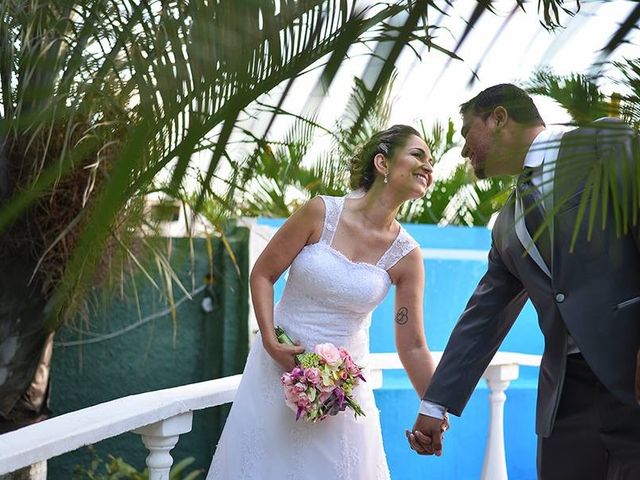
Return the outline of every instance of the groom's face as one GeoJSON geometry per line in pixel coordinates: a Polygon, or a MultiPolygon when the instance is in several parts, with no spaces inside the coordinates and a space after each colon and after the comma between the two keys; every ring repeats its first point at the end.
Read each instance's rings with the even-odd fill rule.
{"type": "Polygon", "coordinates": [[[467,158],[474,171],[477,178],[482,179],[487,177],[487,163],[491,156],[490,155],[494,141],[495,130],[492,126],[492,115],[487,115],[475,114],[472,112],[468,112],[463,115],[463,126],[461,132],[465,142],[462,152],[462,156],[467,158]]]}

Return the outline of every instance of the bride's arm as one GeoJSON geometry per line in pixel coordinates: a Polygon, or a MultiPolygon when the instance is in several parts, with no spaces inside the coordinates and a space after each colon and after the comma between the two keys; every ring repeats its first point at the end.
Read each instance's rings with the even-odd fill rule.
{"type": "Polygon", "coordinates": [[[426,343],[423,320],[424,281],[424,267],[422,255],[420,249],[416,248],[399,261],[390,271],[393,280],[396,285],[394,322],[395,326],[395,337],[397,352],[413,386],[421,399],[429,384],[435,368],[435,363],[426,343]]]}
{"type": "Polygon", "coordinates": [[[304,246],[309,243],[315,243],[320,237],[322,229],[324,214],[324,203],[321,198],[317,197],[311,200],[292,215],[279,229],[258,258],[250,275],[250,286],[254,310],[265,350],[279,363],[289,371],[294,367],[294,356],[303,352],[302,348],[279,344],[274,332],[273,312],[274,308],[274,284],[282,274],[291,264],[304,246]]]}

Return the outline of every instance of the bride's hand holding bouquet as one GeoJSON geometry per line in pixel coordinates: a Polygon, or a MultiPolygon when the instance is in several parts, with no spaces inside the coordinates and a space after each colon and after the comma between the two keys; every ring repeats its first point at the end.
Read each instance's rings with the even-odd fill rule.
{"type": "Polygon", "coordinates": [[[286,371],[291,371],[297,364],[296,357],[304,352],[304,347],[298,345],[291,341],[290,343],[283,343],[277,335],[277,328],[276,330],[276,337],[275,341],[263,343],[265,349],[270,356],[286,371]]]}
{"type": "MultiPolygon", "coordinates": [[[[361,368],[353,360],[348,351],[343,348],[338,348],[329,342],[315,345],[314,352],[302,353],[295,356],[296,366],[282,374],[281,380],[284,390],[285,402],[296,414],[296,421],[300,418],[313,422],[324,420],[328,416],[337,414],[349,408],[354,411],[354,416],[366,415],[353,396],[353,389],[361,380],[365,381],[361,368]]],[[[282,328],[276,326],[276,335],[279,341],[286,345],[295,345],[282,328]]]]}

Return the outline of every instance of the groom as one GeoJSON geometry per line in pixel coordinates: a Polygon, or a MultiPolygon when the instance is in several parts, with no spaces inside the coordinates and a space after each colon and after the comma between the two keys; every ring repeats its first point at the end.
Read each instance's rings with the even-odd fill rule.
{"type": "Polygon", "coordinates": [[[534,305],[546,343],[539,373],[536,427],[538,437],[537,468],[541,480],[640,479],[640,225],[638,209],[639,139],[628,127],[617,119],[604,119],[566,133],[548,130],[528,94],[512,84],[500,84],[487,89],[461,106],[465,144],[462,155],[468,158],[478,178],[506,175],[518,176],[515,190],[499,214],[493,229],[487,269],[454,329],[424,398],[413,431],[406,434],[413,449],[422,454],[441,454],[444,411],[460,415],[486,367],[529,298],[534,305]],[[602,192],[609,194],[615,188],[619,207],[615,210],[611,198],[603,212],[602,192]],[[581,205],[582,192],[599,191],[598,200],[581,205]],[[578,212],[585,213],[575,237],[574,232],[578,212]],[[549,212],[554,212],[553,222],[544,222],[549,212]],[[589,229],[589,218],[594,218],[593,228],[589,229]]]}

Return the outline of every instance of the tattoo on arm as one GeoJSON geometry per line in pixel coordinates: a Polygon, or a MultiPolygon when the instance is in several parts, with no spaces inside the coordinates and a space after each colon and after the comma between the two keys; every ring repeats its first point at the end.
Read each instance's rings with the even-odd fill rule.
{"type": "Polygon", "coordinates": [[[400,324],[398,325],[403,325],[407,323],[409,319],[408,313],[408,309],[405,307],[401,307],[397,312],[395,319],[396,323],[400,324]]]}

